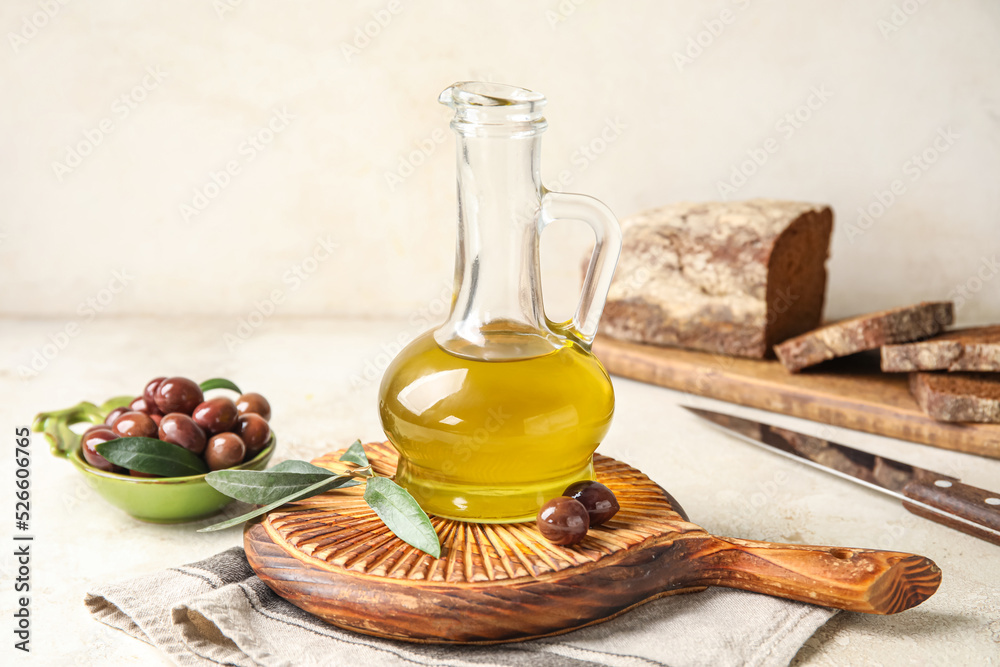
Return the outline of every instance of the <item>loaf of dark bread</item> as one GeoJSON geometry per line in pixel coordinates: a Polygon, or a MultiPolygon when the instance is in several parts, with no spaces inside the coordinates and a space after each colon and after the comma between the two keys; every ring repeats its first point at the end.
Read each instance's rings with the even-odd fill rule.
{"type": "Polygon", "coordinates": [[[897,308],[841,320],[785,341],[774,348],[780,361],[789,371],[794,372],[827,360],[881,347],[888,344],[914,341],[942,332],[953,320],[953,302],[924,302],[917,305],[897,308]]]}
{"type": "Polygon", "coordinates": [[[1000,325],[961,329],[944,333],[924,341],[883,346],[881,350],[881,369],[887,372],[904,372],[938,370],[963,371],[1000,372],[1000,325]]]}
{"type": "Polygon", "coordinates": [[[711,203],[681,203],[658,208],[623,220],[623,250],[601,323],[602,333],[621,339],[653,344],[683,347],[730,355],[760,358],[767,356],[775,343],[816,327],[821,322],[826,282],[826,263],[832,226],[832,212],[828,206],[786,201],[759,199],[741,202],[711,203]]]}
{"type": "Polygon", "coordinates": [[[1000,377],[994,374],[974,373],[940,373],[919,372],[910,374],[910,391],[924,412],[936,420],[950,422],[979,422],[996,423],[1000,422],[1000,377]]]}

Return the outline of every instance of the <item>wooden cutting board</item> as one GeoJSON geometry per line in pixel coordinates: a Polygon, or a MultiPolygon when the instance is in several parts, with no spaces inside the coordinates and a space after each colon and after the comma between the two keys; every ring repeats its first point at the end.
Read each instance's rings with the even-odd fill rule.
{"type": "Polygon", "coordinates": [[[738,358],[673,348],[636,344],[598,336],[592,349],[609,373],[698,395],[824,423],[953,450],[1000,458],[1000,424],[973,424],[938,422],[924,414],[910,394],[907,373],[881,373],[877,356],[859,355],[834,361],[797,374],[788,373],[778,361],[738,358]]]}
{"type": "MultiPolygon", "coordinates": [[[[707,586],[725,586],[865,613],[891,614],[913,607],[934,594],[942,575],[931,560],[910,554],[850,548],[787,545],[716,537],[689,521],[668,493],[636,469],[599,454],[595,458],[596,477],[614,491],[622,509],[609,523],[592,529],[581,543],[571,548],[552,545],[541,536],[534,524],[473,524],[431,517],[442,543],[442,558],[435,559],[394,537],[361,498],[361,487],[334,491],[276,509],[246,526],[243,543],[251,567],[272,590],[292,603],[338,627],[387,638],[424,643],[500,643],[556,634],[613,618],[635,606],[666,595],[702,591],[707,586]]],[[[364,446],[377,474],[392,475],[397,455],[388,443],[372,443],[364,446]]],[[[338,460],[343,450],[318,458],[313,463],[339,472],[348,466],[338,460]]]]}

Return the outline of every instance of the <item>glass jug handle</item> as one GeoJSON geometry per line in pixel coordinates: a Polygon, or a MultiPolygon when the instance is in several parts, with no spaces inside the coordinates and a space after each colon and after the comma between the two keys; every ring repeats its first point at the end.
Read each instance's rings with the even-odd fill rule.
{"type": "Polygon", "coordinates": [[[577,220],[587,223],[594,232],[596,242],[583,283],[581,296],[573,318],[564,322],[554,322],[545,317],[547,324],[555,333],[576,339],[588,349],[594,340],[622,246],[622,233],[617,219],[608,207],[596,199],[585,195],[554,192],[543,190],[539,220],[539,233],[555,220],[577,220]]]}

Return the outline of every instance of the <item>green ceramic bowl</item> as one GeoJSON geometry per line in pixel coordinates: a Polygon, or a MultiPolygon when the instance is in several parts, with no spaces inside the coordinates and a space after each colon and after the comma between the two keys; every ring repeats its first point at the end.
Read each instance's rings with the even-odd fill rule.
{"type": "MultiPolygon", "coordinates": [[[[83,460],[80,449],[76,448],[66,456],[85,477],[89,485],[108,502],[140,520],[158,523],[174,523],[197,520],[215,514],[231,503],[233,499],[217,491],[206,482],[204,474],[184,477],[162,478],[144,478],[104,471],[92,467],[83,460]]],[[[233,468],[239,470],[261,470],[265,468],[275,449],[276,439],[272,434],[271,443],[253,459],[233,468]]]]}
{"type": "MultiPolygon", "coordinates": [[[[176,523],[196,520],[215,514],[234,500],[217,491],[207,483],[205,474],[170,478],[145,478],[108,472],[94,468],[83,460],[79,444],[81,436],[69,427],[79,423],[94,424],[103,423],[105,416],[115,408],[129,403],[133,397],[116,397],[99,406],[86,401],[67,409],[40,414],[34,419],[33,430],[46,434],[53,454],[66,458],[76,466],[91,487],[108,502],[140,520],[158,523],[176,523]]],[[[272,434],[269,445],[253,459],[233,468],[243,470],[263,470],[271,458],[276,446],[276,437],[272,434]]]]}

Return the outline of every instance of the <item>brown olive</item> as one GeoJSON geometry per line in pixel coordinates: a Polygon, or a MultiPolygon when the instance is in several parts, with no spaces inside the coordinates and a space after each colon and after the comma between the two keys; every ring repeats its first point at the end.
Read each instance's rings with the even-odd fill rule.
{"type": "Polygon", "coordinates": [[[258,414],[250,413],[239,416],[237,420],[234,432],[241,437],[247,447],[246,458],[251,458],[264,449],[270,440],[270,429],[267,421],[258,414]]]}
{"type": "Polygon", "coordinates": [[[111,463],[96,451],[96,446],[121,437],[108,426],[89,429],[81,439],[81,448],[84,459],[92,466],[99,469],[111,472],[118,472],[123,469],[111,463]]]}
{"type": "Polygon", "coordinates": [[[574,498],[580,502],[588,512],[591,526],[601,525],[612,518],[620,508],[619,504],[614,494],[607,486],[595,481],[584,480],[572,484],[563,492],[563,496],[574,498]]]}
{"type": "Polygon", "coordinates": [[[194,422],[209,434],[224,432],[233,430],[238,416],[236,404],[231,399],[223,397],[209,398],[194,408],[192,415],[194,422]]]}
{"type": "Polygon", "coordinates": [[[119,407],[111,411],[107,416],[105,420],[105,424],[109,426],[114,423],[117,418],[126,412],[132,411],[129,407],[119,407]]]}
{"type": "Polygon", "coordinates": [[[155,394],[156,390],[162,381],[166,379],[165,377],[157,377],[147,383],[141,395],[148,406],[155,406],[155,394]]]}
{"type": "Polygon", "coordinates": [[[159,424],[158,435],[159,439],[185,448],[197,455],[201,455],[204,451],[207,443],[207,438],[205,433],[195,422],[192,418],[181,413],[170,413],[162,418],[159,424]]]}
{"type": "Polygon", "coordinates": [[[113,423],[112,430],[120,437],[143,437],[156,438],[158,429],[153,419],[150,416],[140,412],[132,411],[123,414],[113,423]]]}
{"type": "Polygon", "coordinates": [[[237,408],[240,415],[251,413],[260,415],[265,421],[269,421],[271,414],[271,408],[268,401],[261,394],[253,392],[249,392],[238,397],[236,401],[237,408]]]}
{"type": "Polygon", "coordinates": [[[210,437],[204,455],[207,464],[210,470],[214,471],[229,468],[242,462],[246,453],[246,446],[242,439],[234,433],[221,433],[210,437]]]}
{"type": "Polygon", "coordinates": [[[154,398],[155,403],[160,412],[167,414],[174,412],[178,412],[189,415],[204,399],[203,392],[197,384],[189,379],[181,377],[173,377],[163,380],[157,387],[154,398]]]}
{"type": "Polygon", "coordinates": [[[96,424],[89,427],[83,432],[81,437],[85,437],[92,432],[102,430],[110,430],[110,426],[105,423],[99,423],[101,424],[96,424]]]}
{"type": "Polygon", "coordinates": [[[585,537],[589,527],[589,518],[586,508],[577,500],[564,496],[559,496],[549,501],[539,510],[536,521],[537,526],[542,535],[551,542],[558,545],[572,545],[578,543],[585,537]]]}
{"type": "Polygon", "coordinates": [[[128,408],[129,411],[141,412],[148,415],[157,414],[161,414],[155,404],[150,404],[142,397],[138,397],[131,402],[128,408]]]}
{"type": "Polygon", "coordinates": [[[148,473],[141,472],[136,470],[129,470],[129,474],[132,476],[146,478],[155,478],[160,476],[148,473]]]}

